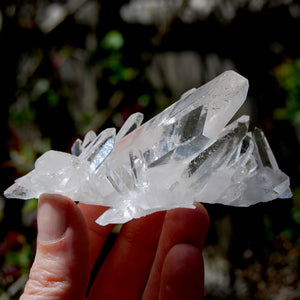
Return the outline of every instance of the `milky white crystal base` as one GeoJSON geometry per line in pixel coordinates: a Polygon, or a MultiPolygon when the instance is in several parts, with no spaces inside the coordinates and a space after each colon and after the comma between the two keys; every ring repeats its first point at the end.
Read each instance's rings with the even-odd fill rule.
{"type": "Polygon", "coordinates": [[[290,198],[289,177],[280,170],[268,143],[261,130],[255,129],[253,133],[248,132],[249,116],[243,116],[227,125],[247,97],[248,80],[233,71],[227,71],[198,89],[193,89],[184,94],[181,99],[141,126],[143,115],[139,113],[131,115],[116,136],[115,129],[110,128],[103,131],[97,136],[93,131],[87,133],[83,141],[77,140],[72,147],[72,154],[55,151],[48,151],[36,161],[34,170],[19,179],[5,191],[5,197],[26,199],[37,198],[43,193],[58,193],[87,204],[102,205],[111,207],[97,219],[97,224],[121,223],[162,210],[179,207],[193,208],[193,201],[240,206],[247,206],[260,202],[269,201],[276,198],[290,198]]]}

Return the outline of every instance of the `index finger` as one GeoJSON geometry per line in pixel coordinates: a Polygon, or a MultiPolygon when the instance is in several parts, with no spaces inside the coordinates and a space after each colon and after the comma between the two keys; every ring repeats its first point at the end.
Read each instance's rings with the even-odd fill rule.
{"type": "Polygon", "coordinates": [[[196,209],[179,208],[173,209],[167,212],[163,226],[157,251],[154,263],[143,297],[143,299],[159,299],[159,294],[161,279],[161,275],[166,256],[173,247],[180,244],[192,245],[199,249],[200,253],[202,250],[209,224],[209,217],[204,207],[199,203],[194,203],[196,209]]]}
{"type": "Polygon", "coordinates": [[[91,266],[93,267],[105,242],[115,225],[111,224],[105,226],[101,226],[96,223],[95,220],[109,208],[106,207],[93,205],[89,205],[80,203],[78,205],[85,219],[87,226],[89,235],[90,243],[91,266]]]}

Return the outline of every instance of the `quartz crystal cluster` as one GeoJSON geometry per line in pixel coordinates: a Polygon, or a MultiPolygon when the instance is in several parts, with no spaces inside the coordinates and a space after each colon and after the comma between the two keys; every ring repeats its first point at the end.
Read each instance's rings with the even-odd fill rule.
{"type": "Polygon", "coordinates": [[[48,151],[36,161],[34,170],[19,179],[5,191],[5,197],[26,199],[37,198],[43,193],[58,193],[80,202],[111,207],[95,221],[102,226],[111,223],[122,223],[154,212],[178,207],[193,208],[193,201],[240,206],[245,206],[278,198],[290,198],[289,177],[280,170],[268,143],[262,131],[258,129],[248,133],[249,116],[243,116],[227,125],[246,99],[248,88],[248,80],[233,71],[227,71],[201,87],[187,92],[175,103],[149,121],[141,125],[143,117],[141,113],[131,115],[117,134],[114,129],[106,129],[97,136],[94,132],[88,132],[83,141],[78,139],[72,146],[72,154],[55,151],[48,151]]]}

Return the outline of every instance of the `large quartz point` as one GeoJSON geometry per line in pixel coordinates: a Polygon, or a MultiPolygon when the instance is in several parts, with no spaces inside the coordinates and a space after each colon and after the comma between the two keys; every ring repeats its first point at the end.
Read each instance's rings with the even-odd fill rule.
{"type": "Polygon", "coordinates": [[[249,116],[243,116],[227,125],[245,100],[248,89],[248,80],[233,71],[227,71],[200,88],[188,91],[175,103],[152,119],[142,125],[143,114],[137,113],[130,116],[116,136],[115,129],[106,129],[97,136],[94,132],[88,132],[83,141],[77,140],[72,147],[72,154],[55,151],[48,151],[36,161],[34,170],[19,179],[5,191],[5,197],[26,199],[37,198],[43,193],[58,193],[80,202],[111,207],[96,221],[101,225],[112,223],[122,223],[154,212],[178,207],[193,208],[193,201],[240,206],[245,206],[278,198],[290,198],[289,177],[280,170],[268,143],[261,130],[255,129],[253,133],[248,132],[249,116]]]}

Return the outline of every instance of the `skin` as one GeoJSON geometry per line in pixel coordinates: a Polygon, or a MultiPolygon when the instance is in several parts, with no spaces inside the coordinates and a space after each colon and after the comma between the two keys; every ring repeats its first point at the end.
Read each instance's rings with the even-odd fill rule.
{"type": "Polygon", "coordinates": [[[127,222],[122,228],[115,243],[98,272],[87,297],[86,293],[90,278],[90,273],[107,238],[113,229],[114,225],[100,226],[93,221],[107,208],[81,204],[77,205],[68,198],[57,195],[44,194],[40,197],[38,209],[38,224],[37,253],[21,300],[56,300],[135,299],[149,300],[154,299],[191,299],[204,299],[204,276],[202,250],[209,224],[209,218],[207,212],[201,204],[195,203],[196,209],[188,209],[180,208],[154,214],[127,222]]]}

